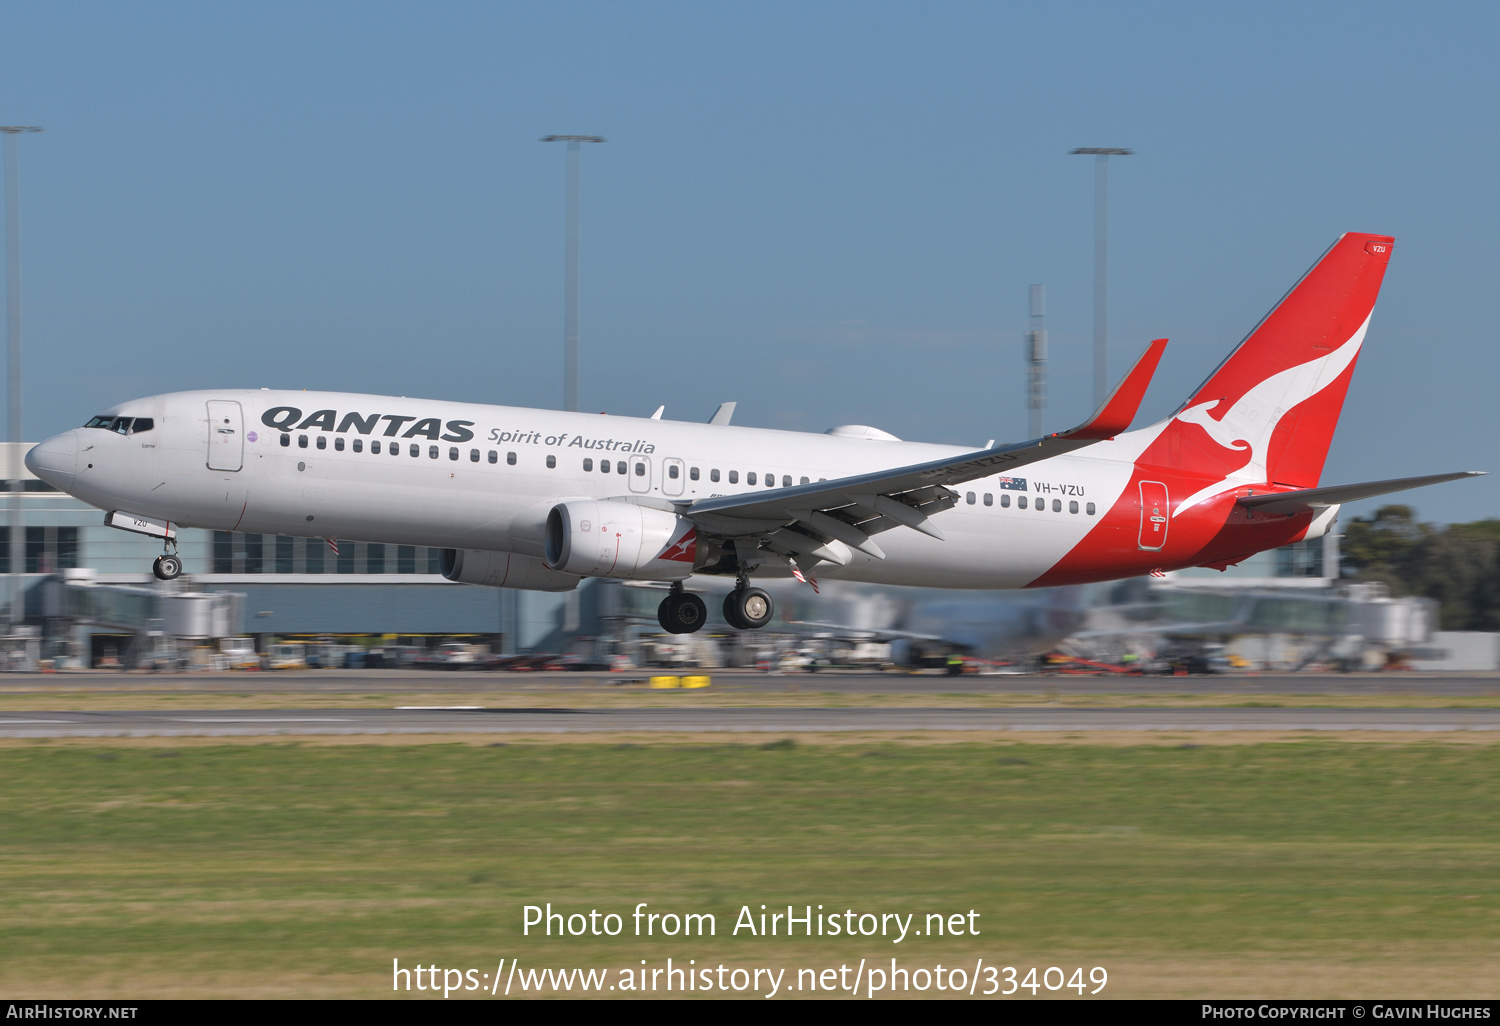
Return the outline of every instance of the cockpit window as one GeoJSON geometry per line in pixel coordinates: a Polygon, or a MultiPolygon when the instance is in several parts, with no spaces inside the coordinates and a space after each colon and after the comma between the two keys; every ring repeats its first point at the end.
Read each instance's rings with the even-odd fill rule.
{"type": "Polygon", "coordinates": [[[97,428],[114,431],[121,434],[128,434],[139,433],[151,430],[154,426],[154,420],[150,418],[117,417],[100,415],[92,418],[86,423],[85,428],[97,428]]]}

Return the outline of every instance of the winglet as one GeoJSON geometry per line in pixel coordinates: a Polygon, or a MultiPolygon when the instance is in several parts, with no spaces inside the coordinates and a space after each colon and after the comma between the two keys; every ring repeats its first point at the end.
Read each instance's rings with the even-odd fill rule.
{"type": "Polygon", "coordinates": [[[734,400],[720,404],[707,423],[714,425],[728,425],[735,411],[737,404],[734,400]]]}
{"type": "Polygon", "coordinates": [[[1110,394],[1088,422],[1069,431],[1059,433],[1053,437],[1082,440],[1088,439],[1099,440],[1111,438],[1127,430],[1134,419],[1167,344],[1167,339],[1158,339],[1151,342],[1132,368],[1110,394]]]}

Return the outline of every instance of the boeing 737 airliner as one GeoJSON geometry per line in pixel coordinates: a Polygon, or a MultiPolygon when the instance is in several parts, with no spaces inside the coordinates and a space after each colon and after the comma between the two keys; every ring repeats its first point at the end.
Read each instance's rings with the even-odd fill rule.
{"type": "Polygon", "coordinates": [[[568,591],[588,576],[671,582],[658,618],[671,633],[695,632],[707,620],[705,602],[682,585],[695,574],[732,575],[738,582],[723,603],[725,619],[737,629],[762,628],[772,617],[772,601],[751,579],[793,574],[931,587],[1005,589],[1101,581],[1194,566],[1227,567],[1254,553],[1326,533],[1341,503],[1469,475],[1460,473],[1332,487],[1320,486],[1322,468],[1391,252],[1391,237],[1350,233],[1343,235],[1174,415],[1144,429],[1128,431],[1166,342],[1155,340],[1094,416],[1072,431],[977,450],[901,441],[872,427],[839,427],[823,435],[728,426],[725,416],[700,424],[355,394],[262,390],[180,392],[125,402],[31,449],[25,463],[39,478],[105,511],[107,524],[164,539],[153,571],[164,580],[182,573],[174,539],[182,527],[433,546],[446,550],[444,573],[452,581],[496,587],[568,591]]]}

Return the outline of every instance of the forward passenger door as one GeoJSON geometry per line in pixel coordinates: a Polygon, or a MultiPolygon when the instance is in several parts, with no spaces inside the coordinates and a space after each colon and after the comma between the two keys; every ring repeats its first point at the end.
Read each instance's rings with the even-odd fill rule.
{"type": "Polygon", "coordinates": [[[210,470],[223,471],[239,471],[243,464],[243,424],[241,406],[237,401],[207,401],[207,465],[210,470]]]}

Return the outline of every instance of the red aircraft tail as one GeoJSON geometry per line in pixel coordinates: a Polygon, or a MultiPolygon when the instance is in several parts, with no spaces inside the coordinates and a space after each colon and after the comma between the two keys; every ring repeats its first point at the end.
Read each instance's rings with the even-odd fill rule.
{"type": "Polygon", "coordinates": [[[1216,370],[1177,413],[1170,428],[1172,464],[1181,467],[1302,488],[1316,487],[1392,248],[1392,237],[1348,232],[1337,241],[1216,370]]]}

